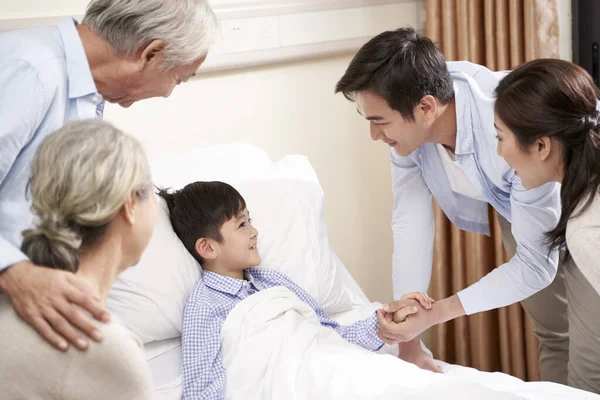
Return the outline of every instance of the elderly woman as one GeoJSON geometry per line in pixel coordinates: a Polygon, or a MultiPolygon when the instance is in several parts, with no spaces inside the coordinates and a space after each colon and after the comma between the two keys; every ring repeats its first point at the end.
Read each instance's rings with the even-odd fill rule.
{"type": "Polygon", "coordinates": [[[92,289],[84,281],[62,271],[36,267],[35,263],[19,249],[22,231],[30,226],[31,218],[25,192],[31,161],[39,144],[48,134],[64,125],[67,121],[102,117],[104,102],[109,101],[127,108],[139,100],[157,96],[168,97],[177,84],[187,81],[195,72],[206,57],[216,23],[214,15],[205,0],[92,0],[80,25],[72,19],[63,20],[58,26],[11,32],[0,35],[0,177],[0,291],[9,296],[17,313],[58,349],[66,350],[69,341],[82,350],[89,344],[85,334],[99,341],[103,334],[93,319],[73,306],[78,305],[101,321],[109,318],[102,304],[92,296],[92,289]]]}
{"type": "MultiPolygon", "coordinates": [[[[25,231],[21,249],[34,264],[47,266],[43,270],[63,272],[66,280],[76,279],[87,283],[92,294],[103,304],[111,286],[122,271],[138,262],[151,237],[157,217],[157,206],[147,160],[139,142],[100,120],[73,122],[46,137],[34,158],[29,186],[32,199],[32,210],[36,218],[34,229],[25,231]]],[[[91,344],[84,353],[73,349],[63,352],[55,349],[18,317],[6,296],[0,294],[0,392],[5,399],[110,399],[145,400],[153,397],[150,372],[140,343],[122,326],[115,321],[101,326],[103,342],[91,344]]]]}

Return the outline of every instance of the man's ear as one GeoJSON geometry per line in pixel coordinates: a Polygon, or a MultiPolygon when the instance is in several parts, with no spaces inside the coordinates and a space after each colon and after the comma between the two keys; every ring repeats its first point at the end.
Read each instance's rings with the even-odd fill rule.
{"type": "Polygon", "coordinates": [[[219,250],[217,242],[211,239],[203,238],[199,238],[195,244],[195,250],[203,259],[208,260],[213,260],[217,258],[218,254],[218,250],[219,250]]]}
{"type": "Polygon", "coordinates": [[[425,95],[420,101],[416,108],[420,113],[423,117],[423,119],[429,120],[434,118],[436,114],[437,108],[437,104],[434,96],[429,95],[425,95]]]}
{"type": "Polygon", "coordinates": [[[166,46],[166,42],[162,40],[155,39],[147,45],[142,51],[140,57],[140,61],[143,70],[151,65],[158,66],[162,61],[164,57],[164,50],[166,46]]]}
{"type": "Polygon", "coordinates": [[[413,111],[413,115],[416,122],[420,122],[425,121],[430,124],[435,120],[437,109],[437,103],[434,97],[430,95],[425,95],[427,96],[422,97],[418,104],[414,107],[413,111]]]}

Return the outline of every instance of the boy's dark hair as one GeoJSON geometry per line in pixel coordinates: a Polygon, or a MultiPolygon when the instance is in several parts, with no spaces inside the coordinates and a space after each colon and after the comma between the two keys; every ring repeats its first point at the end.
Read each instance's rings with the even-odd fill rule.
{"type": "Polygon", "coordinates": [[[176,234],[193,257],[202,265],[205,261],[198,253],[195,248],[196,241],[200,238],[209,238],[222,243],[223,239],[220,230],[224,223],[240,214],[246,207],[245,200],[235,188],[223,182],[202,182],[198,181],[187,185],[182,189],[169,194],[168,189],[160,189],[158,193],[166,202],[169,210],[170,220],[176,234]]]}
{"type": "Polygon", "coordinates": [[[406,121],[414,121],[414,108],[424,96],[431,95],[438,99],[442,104],[446,104],[454,98],[453,81],[449,73],[444,56],[431,40],[418,34],[413,28],[401,28],[394,31],[387,31],[378,35],[362,46],[350,63],[344,75],[336,85],[335,93],[342,92],[347,99],[354,101],[356,92],[370,90],[385,100],[391,109],[398,111],[406,121]]]}

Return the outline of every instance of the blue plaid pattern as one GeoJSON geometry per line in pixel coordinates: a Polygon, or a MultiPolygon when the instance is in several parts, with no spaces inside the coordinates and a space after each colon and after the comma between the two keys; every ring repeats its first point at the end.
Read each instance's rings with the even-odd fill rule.
{"type": "Polygon", "coordinates": [[[224,392],[226,380],[226,373],[220,353],[220,330],[229,313],[238,302],[259,291],[276,286],[282,286],[288,288],[302,300],[314,309],[322,325],[335,330],[345,339],[368,350],[378,351],[384,344],[377,335],[378,321],[375,312],[368,318],[348,326],[342,326],[330,318],[322,307],[305,291],[284,275],[274,270],[250,268],[244,271],[245,281],[221,275],[208,271],[203,271],[203,278],[195,287],[185,307],[183,321],[182,345],[183,357],[184,400],[225,400],[224,392]]]}

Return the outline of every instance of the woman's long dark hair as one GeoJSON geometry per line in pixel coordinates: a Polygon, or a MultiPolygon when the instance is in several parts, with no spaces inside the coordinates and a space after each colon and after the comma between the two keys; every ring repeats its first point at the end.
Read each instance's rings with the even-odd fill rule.
{"type": "Polygon", "coordinates": [[[586,210],[600,186],[600,114],[596,109],[598,90],[590,76],[583,68],[566,61],[555,59],[539,59],[521,65],[506,76],[499,84],[496,90],[495,112],[505,125],[514,133],[521,148],[526,151],[539,137],[549,137],[555,139],[561,144],[563,175],[561,192],[562,212],[557,226],[546,234],[551,249],[559,248],[566,244],[566,229],[568,220],[586,210]],[[577,208],[584,202],[583,207],[577,208]]]}

